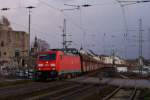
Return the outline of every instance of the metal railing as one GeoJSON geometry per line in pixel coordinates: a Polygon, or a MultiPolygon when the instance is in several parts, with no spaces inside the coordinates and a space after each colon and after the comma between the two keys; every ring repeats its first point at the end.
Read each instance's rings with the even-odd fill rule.
{"type": "Polygon", "coordinates": [[[8,67],[1,69],[0,71],[0,75],[1,77],[12,78],[19,78],[28,79],[32,79],[34,71],[33,69],[21,68],[23,69],[17,68],[6,68],[8,67]]]}

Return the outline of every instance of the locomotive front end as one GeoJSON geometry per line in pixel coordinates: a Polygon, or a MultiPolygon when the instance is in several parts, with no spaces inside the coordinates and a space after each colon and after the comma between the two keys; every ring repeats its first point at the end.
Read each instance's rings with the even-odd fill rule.
{"type": "Polygon", "coordinates": [[[36,67],[35,68],[35,76],[34,74],[35,78],[35,79],[40,80],[44,80],[50,78],[56,78],[57,76],[57,66],[56,61],[57,55],[56,57],[56,52],[45,52],[43,53],[39,53],[39,54],[36,67]]]}

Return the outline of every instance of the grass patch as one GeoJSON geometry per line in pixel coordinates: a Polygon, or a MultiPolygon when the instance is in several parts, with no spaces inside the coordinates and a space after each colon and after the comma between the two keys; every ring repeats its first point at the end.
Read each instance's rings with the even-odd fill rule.
{"type": "Polygon", "coordinates": [[[140,92],[139,96],[139,100],[150,100],[150,89],[142,89],[140,92]]]}

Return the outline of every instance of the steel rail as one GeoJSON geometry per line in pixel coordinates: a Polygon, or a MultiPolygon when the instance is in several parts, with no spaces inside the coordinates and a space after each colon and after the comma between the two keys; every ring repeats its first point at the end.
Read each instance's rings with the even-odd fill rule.
{"type": "Polygon", "coordinates": [[[76,85],[65,88],[61,89],[56,89],[58,90],[47,93],[36,96],[34,96],[29,98],[23,99],[26,100],[37,100],[48,97],[54,95],[61,93],[62,93],[71,89],[74,89],[80,87],[80,85],[78,84],[76,85]]]}
{"type": "MultiPolygon", "coordinates": [[[[73,96],[75,95],[73,94],[81,93],[81,92],[91,88],[94,86],[89,86],[83,87],[83,85],[80,89],[79,87],[78,89],[68,93],[61,95],[57,97],[53,98],[53,100],[64,100],[69,97],[69,98],[73,96]]],[[[69,100],[69,99],[68,98],[68,100],[69,100]]]]}
{"type": "Polygon", "coordinates": [[[32,93],[40,91],[43,91],[49,88],[59,87],[65,85],[66,84],[67,85],[71,83],[65,82],[60,83],[56,82],[51,82],[53,83],[34,83],[26,85],[24,85],[13,87],[2,89],[0,89],[1,91],[0,90],[1,95],[0,93],[0,99],[12,97],[13,96],[18,97],[22,96],[23,98],[24,95],[28,95],[27,96],[32,93]]]}
{"type": "Polygon", "coordinates": [[[135,87],[133,91],[131,96],[130,96],[129,100],[134,100],[135,97],[137,92],[137,88],[135,87]]]}
{"type": "Polygon", "coordinates": [[[108,95],[101,100],[108,100],[116,94],[121,88],[121,86],[120,86],[117,88],[112,92],[108,95]]]}

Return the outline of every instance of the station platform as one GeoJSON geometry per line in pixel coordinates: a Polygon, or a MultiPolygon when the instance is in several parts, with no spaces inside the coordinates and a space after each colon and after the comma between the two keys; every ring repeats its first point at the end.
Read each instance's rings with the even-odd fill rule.
{"type": "Polygon", "coordinates": [[[82,83],[97,84],[101,84],[99,83],[103,84],[107,84],[116,86],[131,87],[135,87],[136,86],[138,88],[149,88],[150,90],[150,80],[142,79],[127,79],[113,78],[104,78],[100,79],[95,77],[81,77],[77,78],[69,80],[70,81],[82,83]]]}

